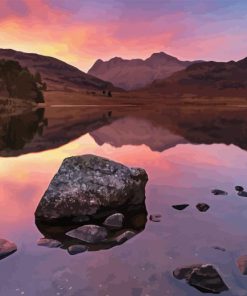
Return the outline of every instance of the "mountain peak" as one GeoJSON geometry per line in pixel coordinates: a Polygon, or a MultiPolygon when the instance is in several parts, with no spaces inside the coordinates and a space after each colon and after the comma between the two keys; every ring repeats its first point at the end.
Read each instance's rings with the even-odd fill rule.
{"type": "Polygon", "coordinates": [[[167,54],[164,52],[156,52],[158,53],[153,53],[150,57],[145,60],[148,61],[163,61],[167,62],[169,61],[174,62],[178,62],[179,60],[177,58],[167,54]]]}
{"type": "Polygon", "coordinates": [[[107,61],[103,62],[96,62],[91,68],[88,73],[101,79],[112,82],[113,84],[126,90],[132,90],[142,88],[150,84],[157,79],[163,79],[169,76],[175,72],[185,69],[189,65],[193,62],[187,62],[181,61],[175,57],[169,55],[164,52],[158,52],[153,54],[145,60],[141,59],[124,59],[120,57],[115,57],[107,61]]]}

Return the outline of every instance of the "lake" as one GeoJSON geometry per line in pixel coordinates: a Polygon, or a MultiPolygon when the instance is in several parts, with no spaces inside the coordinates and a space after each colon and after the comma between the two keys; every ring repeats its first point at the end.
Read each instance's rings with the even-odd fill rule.
{"type": "Polygon", "coordinates": [[[197,263],[209,263],[214,265],[230,289],[220,295],[247,295],[247,276],[241,275],[236,265],[237,257],[247,254],[247,197],[239,197],[234,188],[237,185],[247,186],[247,117],[245,108],[215,107],[175,107],[171,108],[147,106],[77,106],[63,107],[46,108],[11,116],[0,115],[0,237],[14,241],[18,247],[17,252],[0,261],[0,295],[7,296],[21,295],[40,296],[66,295],[71,296],[93,295],[108,296],[122,296],[201,295],[198,290],[173,277],[173,272],[176,268],[197,263]],[[101,249],[72,256],[65,250],[60,248],[53,249],[37,246],[37,240],[44,236],[35,225],[34,212],[41,198],[65,157],[84,154],[96,154],[133,167],[142,167],[147,171],[149,178],[146,189],[146,207],[149,214],[158,214],[162,216],[160,222],[153,222],[147,219],[144,230],[123,244],[105,250],[101,249]],[[200,202],[206,203],[211,206],[207,212],[199,212],[195,206],[200,202]],[[228,196],[212,195],[211,190],[217,188],[227,191],[228,196]],[[174,209],[172,205],[188,203],[189,207],[180,212],[174,209]]]}

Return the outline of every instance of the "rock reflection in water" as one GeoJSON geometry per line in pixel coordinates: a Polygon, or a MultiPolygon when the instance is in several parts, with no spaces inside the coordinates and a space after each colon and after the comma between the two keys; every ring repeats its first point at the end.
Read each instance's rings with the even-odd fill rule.
{"type": "Polygon", "coordinates": [[[147,211],[145,207],[137,209],[133,209],[129,211],[121,211],[125,218],[123,225],[121,229],[114,228],[105,226],[103,223],[105,219],[103,218],[89,222],[58,225],[45,224],[38,221],[36,221],[36,225],[39,230],[44,236],[47,240],[47,245],[49,248],[50,242],[49,240],[57,241],[61,243],[61,248],[67,250],[70,254],[70,247],[75,246],[81,245],[87,247],[88,251],[96,251],[109,249],[116,246],[120,245],[124,243],[130,239],[144,230],[147,220],[147,211]],[[95,243],[91,243],[69,236],[67,232],[85,225],[93,225],[100,226],[100,228],[104,227],[107,232],[107,237],[100,242],[95,243]]]}

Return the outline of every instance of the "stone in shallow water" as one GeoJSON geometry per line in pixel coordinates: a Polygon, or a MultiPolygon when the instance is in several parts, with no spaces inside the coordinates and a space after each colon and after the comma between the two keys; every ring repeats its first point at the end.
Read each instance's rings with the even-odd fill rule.
{"type": "Polygon", "coordinates": [[[0,238],[0,260],[8,256],[17,251],[17,246],[12,242],[0,238]]]}
{"type": "Polygon", "coordinates": [[[98,243],[103,241],[107,238],[108,234],[107,230],[104,227],[96,225],[85,225],[78,228],[71,230],[65,234],[69,236],[89,243],[98,243]]]}
{"type": "Polygon", "coordinates": [[[247,255],[242,255],[244,256],[240,256],[237,260],[236,262],[238,267],[240,271],[243,275],[247,275],[247,255]]]}
{"type": "Polygon", "coordinates": [[[189,204],[180,204],[178,205],[173,205],[172,207],[177,210],[183,210],[189,206],[189,204]]]}
{"type": "Polygon", "coordinates": [[[208,204],[204,203],[198,203],[196,206],[197,209],[201,212],[206,212],[210,207],[208,204]]]}
{"type": "Polygon", "coordinates": [[[115,241],[119,244],[121,244],[134,237],[137,234],[134,232],[129,230],[127,231],[126,231],[117,237],[116,236],[115,241]]]}
{"type": "Polygon", "coordinates": [[[45,238],[42,238],[38,240],[37,245],[40,246],[44,246],[50,248],[57,248],[61,246],[61,242],[57,241],[57,240],[45,238]]]}
{"type": "Polygon", "coordinates": [[[100,157],[93,155],[84,155],[66,158],[63,162],[59,170],[51,182],[47,190],[41,200],[36,210],[35,215],[36,219],[42,221],[53,221],[57,219],[68,219],[86,216],[91,218],[98,213],[102,213],[106,209],[117,209],[120,207],[143,205],[145,202],[145,188],[148,178],[147,174],[144,169],[136,168],[129,168],[119,163],[100,157]]]}
{"type": "Polygon", "coordinates": [[[71,255],[75,255],[81,253],[82,253],[88,250],[88,247],[84,245],[72,245],[67,248],[69,249],[67,249],[69,254],[71,255]]]}
{"type": "Polygon", "coordinates": [[[215,195],[227,195],[229,194],[225,191],[219,189],[215,189],[210,192],[213,193],[215,195]]]}
{"type": "Polygon", "coordinates": [[[160,222],[161,220],[161,215],[159,214],[152,214],[149,216],[149,220],[153,222],[160,222]]]}
{"type": "Polygon", "coordinates": [[[209,264],[195,264],[197,265],[193,265],[176,269],[173,273],[174,277],[180,280],[185,279],[189,285],[193,286],[194,287],[200,291],[206,293],[212,293],[216,294],[229,290],[229,289],[224,282],[215,267],[209,264]]]}
{"type": "Polygon", "coordinates": [[[103,224],[108,227],[115,228],[122,228],[123,226],[124,219],[124,215],[121,213],[116,213],[112,215],[107,218],[106,219],[103,224]]]}
{"type": "Polygon", "coordinates": [[[243,197],[247,197],[247,192],[245,191],[240,191],[239,190],[238,195],[243,197]]]}
{"type": "Polygon", "coordinates": [[[213,246],[214,249],[217,250],[224,252],[226,251],[226,249],[222,247],[217,246],[213,246]]]}
{"type": "Polygon", "coordinates": [[[245,191],[243,190],[245,189],[241,186],[235,186],[235,190],[239,192],[245,191]]]}

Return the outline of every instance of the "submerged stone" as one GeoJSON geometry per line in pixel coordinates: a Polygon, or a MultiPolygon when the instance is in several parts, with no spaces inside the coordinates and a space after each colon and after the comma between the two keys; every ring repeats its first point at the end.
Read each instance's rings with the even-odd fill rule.
{"type": "Polygon", "coordinates": [[[198,203],[196,206],[197,209],[201,212],[206,212],[210,207],[208,204],[204,203],[198,203]]]}
{"type": "Polygon", "coordinates": [[[81,156],[70,157],[65,159],[57,173],[52,180],[47,190],[41,200],[36,210],[35,215],[36,219],[40,221],[53,221],[57,219],[69,219],[77,217],[81,220],[85,216],[91,218],[109,208],[113,210],[123,207],[143,205],[145,202],[145,188],[148,178],[147,174],[144,169],[136,168],[129,168],[119,163],[100,157],[92,155],[85,155],[81,156]]]}
{"type": "Polygon", "coordinates": [[[61,246],[61,242],[57,241],[57,240],[45,238],[42,238],[38,240],[37,245],[40,246],[44,246],[50,248],[57,248],[61,246]]]}
{"type": "Polygon", "coordinates": [[[67,250],[69,251],[67,252],[71,255],[74,255],[85,252],[88,250],[88,247],[84,245],[72,245],[70,246],[69,246],[67,250]]]}
{"type": "Polygon", "coordinates": [[[159,214],[152,214],[149,216],[149,220],[153,222],[160,222],[161,220],[161,215],[159,214]]]}
{"type": "Polygon", "coordinates": [[[216,250],[218,250],[224,252],[226,251],[226,249],[222,247],[216,246],[212,247],[216,250]]]}
{"type": "Polygon", "coordinates": [[[115,238],[115,241],[119,244],[121,244],[134,237],[137,234],[133,231],[128,230],[126,231],[120,235],[115,238]]]}
{"type": "Polygon", "coordinates": [[[103,224],[108,227],[115,228],[122,228],[123,226],[124,219],[124,215],[121,213],[116,213],[112,215],[107,218],[106,219],[103,224]]]}
{"type": "Polygon", "coordinates": [[[243,190],[245,189],[241,186],[235,186],[235,190],[239,192],[245,191],[243,190]]]}
{"type": "Polygon", "coordinates": [[[183,210],[189,206],[189,204],[180,204],[178,205],[173,205],[172,207],[177,210],[183,210]]]}
{"type": "Polygon", "coordinates": [[[0,260],[12,254],[17,251],[17,245],[16,247],[15,243],[0,238],[0,260]]]}
{"type": "Polygon", "coordinates": [[[245,191],[240,191],[239,190],[238,195],[243,197],[247,197],[247,192],[245,191]]]}
{"type": "Polygon", "coordinates": [[[225,191],[219,189],[215,189],[210,192],[213,193],[215,195],[227,195],[229,194],[225,191]]]}
{"type": "Polygon", "coordinates": [[[190,285],[194,287],[200,291],[206,293],[211,293],[216,294],[229,290],[229,289],[219,274],[215,267],[209,264],[195,264],[197,265],[193,265],[176,269],[173,273],[174,277],[180,280],[185,279],[189,285],[190,285]]]}
{"type": "Polygon", "coordinates": [[[108,234],[107,230],[104,227],[96,225],[85,225],[78,228],[71,230],[65,234],[69,236],[89,243],[98,243],[103,241],[107,238],[108,234]]]}

